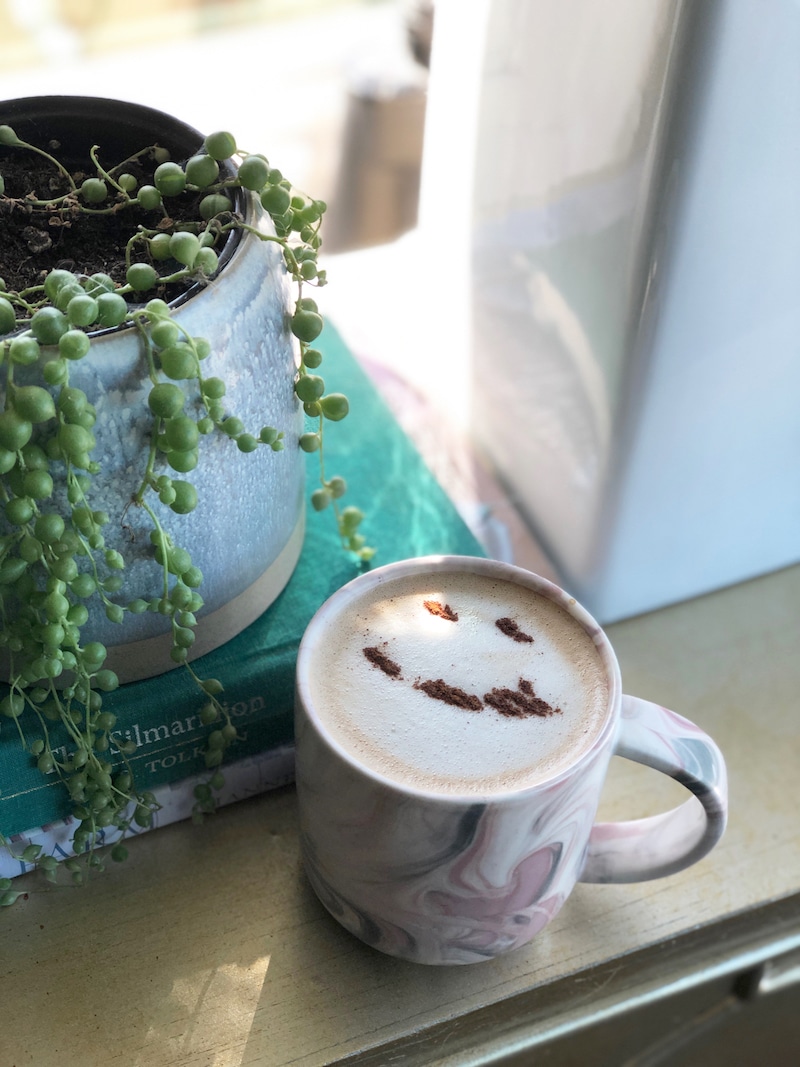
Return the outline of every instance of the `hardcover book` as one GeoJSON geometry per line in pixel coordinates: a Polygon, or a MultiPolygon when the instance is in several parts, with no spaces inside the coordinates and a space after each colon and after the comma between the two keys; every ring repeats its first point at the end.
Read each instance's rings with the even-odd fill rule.
{"type": "MultiPolygon", "coordinates": [[[[257,621],[225,645],[194,662],[200,676],[221,678],[225,685],[224,697],[240,737],[229,751],[221,804],[292,781],[293,699],[295,658],[300,639],[313,613],[337,588],[356,576],[364,567],[342,548],[332,514],[308,514],[304,547],[297,567],[283,593],[257,621]]],[[[326,471],[344,477],[348,485],[347,502],[367,513],[361,530],[377,549],[374,565],[427,554],[484,554],[481,547],[336,332],[329,325],[321,339],[326,377],[350,398],[351,414],[346,423],[326,426],[326,471]]],[[[137,751],[130,759],[139,789],[153,791],[162,807],[155,820],[157,826],[191,815],[193,785],[207,776],[203,755],[206,732],[197,715],[204,700],[187,672],[178,668],[158,677],[124,685],[104,698],[104,707],[116,714],[119,734],[137,742],[137,751]]],[[[0,830],[18,853],[27,842],[42,843],[49,852],[65,855],[70,834],[68,794],[55,773],[43,777],[11,721],[4,721],[0,730],[0,830]]],[[[25,866],[0,848],[0,877],[19,873],[25,866]]],[[[309,488],[318,477],[318,456],[307,456],[309,488]]]]}

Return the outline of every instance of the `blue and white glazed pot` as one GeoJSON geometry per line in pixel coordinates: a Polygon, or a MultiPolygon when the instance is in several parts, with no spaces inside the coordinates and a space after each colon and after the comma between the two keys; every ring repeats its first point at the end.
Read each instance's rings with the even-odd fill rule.
{"type": "MultiPolygon", "coordinates": [[[[279,246],[243,231],[233,233],[220,257],[221,269],[206,286],[197,286],[173,302],[173,319],[184,329],[211,342],[211,354],[203,365],[204,375],[221,377],[226,383],[225,407],[256,435],[264,424],[285,431],[285,450],[276,453],[266,447],[242,455],[233,440],[216,433],[201,439],[200,463],[187,477],[197,488],[199,504],[190,515],[176,515],[152,496],[152,505],[175,543],[187,549],[204,576],[193,659],[227,642],[264,612],[287,583],[301,551],[304,528],[304,463],[298,444],[304,414],[292,388],[299,354],[287,322],[292,309],[292,291],[279,246]]],[[[113,599],[123,604],[134,597],[160,597],[164,573],[154,559],[149,536],[152,524],[143,510],[130,504],[147,462],[151,422],[147,405],[150,382],[137,329],[126,326],[93,333],[90,354],[70,366],[70,384],[84,390],[97,410],[94,457],[103,469],[93,480],[91,507],[109,512],[110,522],[103,528],[107,547],[119,549],[126,561],[124,586],[113,599]]],[[[126,102],[66,96],[19,99],[0,104],[0,121],[13,126],[20,137],[45,146],[52,137],[103,145],[102,159],[114,161],[155,142],[167,146],[176,160],[198,152],[204,136],[166,113],[126,102]]],[[[110,649],[108,663],[125,682],[155,675],[172,668],[170,620],[156,613],[126,614],[123,625],[110,622],[99,605],[94,605],[84,631],[89,639],[103,642],[110,649]]],[[[248,223],[268,233],[275,230],[256,197],[248,193],[240,207],[248,223]]]]}

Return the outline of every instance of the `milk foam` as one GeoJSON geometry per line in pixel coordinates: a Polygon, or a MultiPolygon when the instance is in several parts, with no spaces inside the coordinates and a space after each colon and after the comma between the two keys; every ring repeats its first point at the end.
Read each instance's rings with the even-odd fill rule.
{"type": "Polygon", "coordinates": [[[459,795],[518,789],[555,775],[592,743],[605,722],[608,694],[606,674],[593,640],[571,616],[549,598],[512,583],[480,575],[456,572],[405,577],[377,586],[335,620],[315,654],[310,681],[311,697],[317,715],[336,741],[362,763],[391,779],[414,788],[459,795]],[[506,716],[487,703],[484,696],[503,686],[517,692],[522,678],[553,711],[544,715],[506,716]],[[419,686],[439,680],[466,693],[479,711],[433,698],[419,686]]]}

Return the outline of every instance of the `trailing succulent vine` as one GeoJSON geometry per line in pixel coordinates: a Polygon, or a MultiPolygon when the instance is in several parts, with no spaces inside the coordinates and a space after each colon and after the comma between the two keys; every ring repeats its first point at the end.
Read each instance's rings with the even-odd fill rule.
{"type": "MultiPolygon", "coordinates": [[[[289,325],[301,352],[294,390],[315,428],[299,437],[301,450],[320,454],[320,482],[310,496],[314,510],[332,507],[344,548],[366,561],[373,553],[358,530],[362,515],[357,508],[340,506],[346,487],[341,477],[327,477],[324,466],[324,426],[348,415],[346,396],[327,392],[318,371],[323,355],[313,345],[324,324],[309,290],[326,283],[317,259],[324,202],[301,195],[263,155],[241,153],[229,132],[212,133],[195,156],[180,164],[155,144],[110,167],[102,166],[97,146],[90,153],[95,174],[74,174],[48,151],[19,139],[11,126],[1,125],[0,145],[45,159],[58,180],[58,195],[12,201],[0,174],[0,202],[9,210],[39,210],[62,225],[79,214],[120,216],[134,207],[156,214],[153,227],[134,224],[126,245],[124,280],[54,268],[36,284],[14,291],[0,278],[0,364],[5,372],[4,405],[0,418],[0,648],[9,665],[9,688],[0,703],[1,718],[15,727],[42,774],[56,774],[67,789],[77,824],[72,845],[77,857],[62,864],[77,885],[104,862],[96,848],[108,833],[120,838],[109,851],[113,860],[125,859],[124,834],[134,825],[148,827],[157,806],[153,794],[138,790],[129,761],[137,746],[115,732],[115,714],[104,709],[103,696],[120,685],[116,674],[105,666],[106,647],[85,635],[89,599],[98,597],[109,620],[122,624],[128,613],[157,612],[171,621],[171,658],[186,669],[198,685],[201,722],[209,728],[204,755],[209,778],[195,789],[195,820],[214,810],[216,792],[224,783],[221,764],[237,733],[222,699],[222,681],[198,676],[189,660],[201,598],[202,575],[187,550],[174,542],[153,506],[155,500],[182,516],[195,510],[198,494],[188,475],[202,459],[202,438],[224,434],[241,453],[284,448],[283,431],[270,425],[250,430],[225,405],[225,381],[203,374],[210,343],[186,333],[163,298],[145,296],[172,284],[202,284],[218,271],[218,251],[232,229],[245,230],[279,245],[297,295],[289,325]],[[138,331],[144,372],[149,379],[150,442],[139,484],[132,488],[130,506],[144,510],[152,524],[152,553],[164,572],[160,594],[118,603],[125,561],[121,553],[105,546],[104,530],[110,516],[92,507],[92,481],[102,468],[93,456],[95,409],[84,391],[70,384],[70,367],[89,353],[93,331],[127,326],[138,331]],[[257,196],[274,223],[274,235],[251,226],[236,207],[241,193],[257,196]],[[191,194],[200,205],[197,218],[174,222],[172,205],[191,194]],[[69,735],[67,748],[51,744],[50,731],[57,722],[69,735]],[[153,184],[144,184],[131,172],[148,160],[153,184]],[[53,495],[56,485],[66,486],[67,507],[59,509],[53,495]],[[41,368],[41,384],[27,384],[33,367],[41,368]],[[40,736],[28,741],[31,722],[40,736]]],[[[20,855],[56,882],[59,863],[30,844],[20,855]]],[[[13,903],[17,896],[8,879],[0,881],[0,905],[13,903]]]]}

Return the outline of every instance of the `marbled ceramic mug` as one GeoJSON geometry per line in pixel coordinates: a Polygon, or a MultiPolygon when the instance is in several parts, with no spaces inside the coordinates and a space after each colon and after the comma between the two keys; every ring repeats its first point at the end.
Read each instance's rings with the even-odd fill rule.
{"type": "Polygon", "coordinates": [[[404,561],[367,572],[335,593],[318,611],[304,634],[298,657],[296,695],[297,786],[304,864],[312,886],[325,907],[347,930],[385,953],[428,964],[461,964],[492,958],[529,942],[560,909],[576,882],[632,882],[670,875],[701,859],[722,836],[727,816],[726,767],[717,745],[693,723],[655,704],[622,693],[618,663],[605,632],[575,600],[549,581],[513,566],[481,558],[449,556],[404,561]],[[618,823],[593,822],[611,755],[618,754],[674,777],[693,794],[679,807],[658,816],[618,823]]]}

